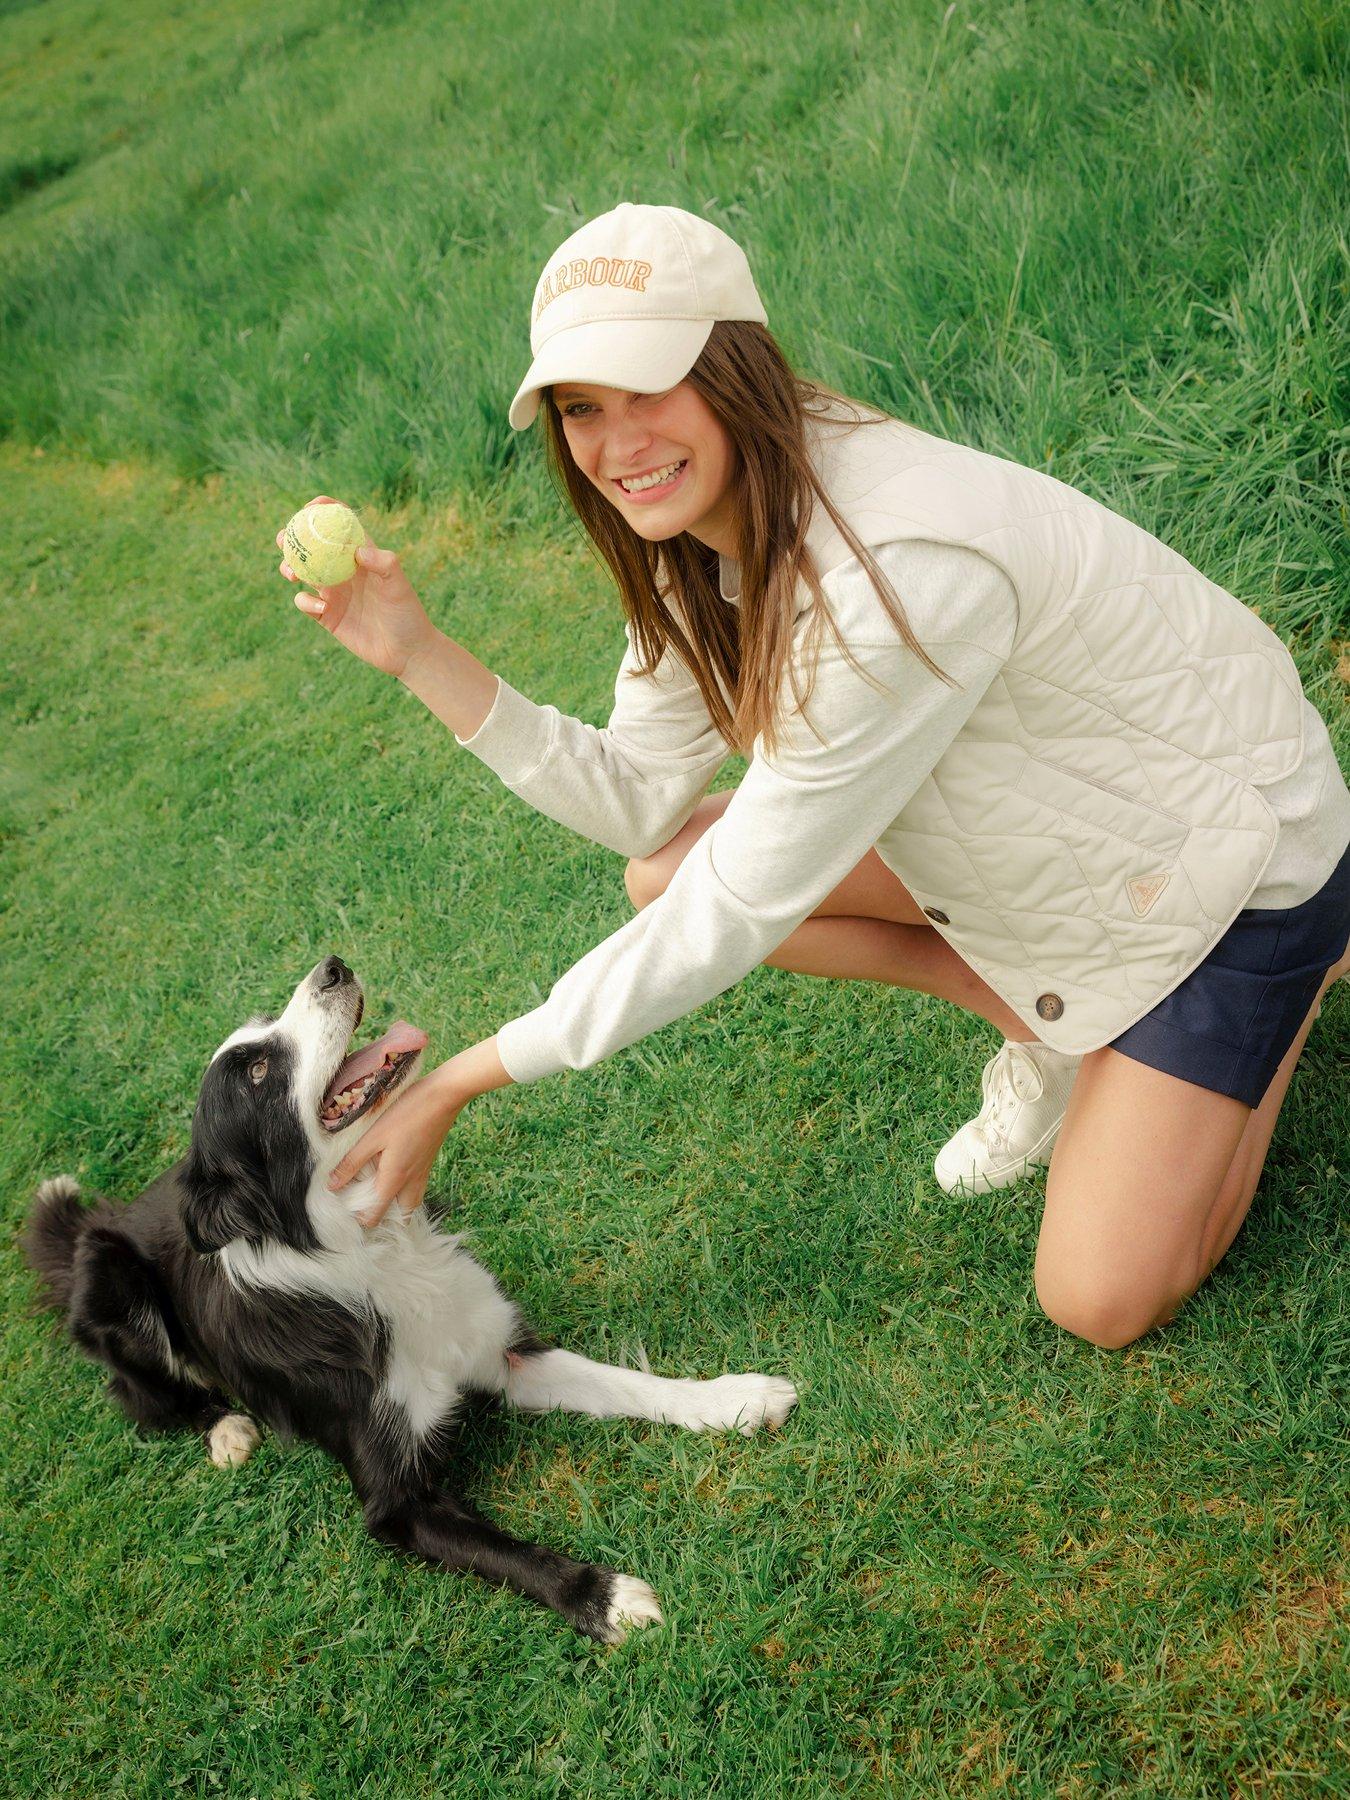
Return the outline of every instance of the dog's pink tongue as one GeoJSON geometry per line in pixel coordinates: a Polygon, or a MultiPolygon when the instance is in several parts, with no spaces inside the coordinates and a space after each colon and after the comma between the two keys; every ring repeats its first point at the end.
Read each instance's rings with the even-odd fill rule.
{"type": "Polygon", "coordinates": [[[358,1051],[344,1061],[328,1089],[328,1096],[334,1096],[366,1075],[379,1069],[388,1053],[400,1054],[424,1049],[429,1041],[427,1034],[405,1021],[398,1021],[376,1041],[358,1051]]]}

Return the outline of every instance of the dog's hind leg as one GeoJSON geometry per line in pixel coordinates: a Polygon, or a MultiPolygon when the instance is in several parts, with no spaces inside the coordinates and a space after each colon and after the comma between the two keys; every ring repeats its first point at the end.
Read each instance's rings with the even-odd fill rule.
{"type": "Polygon", "coordinates": [[[467,1571],[493,1584],[505,1586],[556,1611],[580,1631],[604,1643],[618,1644],[631,1629],[663,1620],[656,1597],[647,1583],[604,1566],[578,1562],[546,1547],[513,1538],[490,1523],[465,1501],[443,1489],[366,1505],[367,1524],[378,1540],[409,1552],[441,1568],[467,1571]]]}
{"type": "Polygon", "coordinates": [[[259,1441],[255,1426],[232,1408],[229,1399],[196,1372],[174,1341],[180,1334],[152,1265],[117,1226],[90,1220],[80,1233],[73,1252],[67,1320],[71,1335],[83,1351],[110,1368],[109,1394],[135,1423],[150,1431],[190,1430],[202,1434],[212,1461],[221,1467],[245,1460],[259,1441]]]}
{"type": "Polygon", "coordinates": [[[737,1430],[747,1435],[762,1424],[777,1425],[785,1419],[798,1398],[793,1384],[782,1378],[753,1373],[731,1374],[707,1381],[662,1378],[645,1372],[602,1364],[565,1350],[531,1347],[510,1350],[502,1394],[513,1405],[527,1411],[563,1410],[598,1417],[630,1417],[674,1424],[692,1430],[737,1430]]]}

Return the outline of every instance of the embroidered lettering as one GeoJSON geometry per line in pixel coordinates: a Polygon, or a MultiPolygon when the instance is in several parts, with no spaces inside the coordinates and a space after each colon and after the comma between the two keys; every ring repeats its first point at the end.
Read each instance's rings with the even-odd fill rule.
{"type": "Polygon", "coordinates": [[[1127,890],[1132,908],[1136,916],[1142,918],[1152,906],[1170,878],[1167,873],[1157,873],[1150,876],[1130,878],[1127,882],[1127,890]]]}
{"type": "Polygon", "coordinates": [[[598,256],[589,259],[577,259],[544,273],[537,289],[532,320],[536,323],[546,308],[561,295],[585,285],[618,287],[638,292],[644,291],[654,266],[638,259],[598,256]]]}

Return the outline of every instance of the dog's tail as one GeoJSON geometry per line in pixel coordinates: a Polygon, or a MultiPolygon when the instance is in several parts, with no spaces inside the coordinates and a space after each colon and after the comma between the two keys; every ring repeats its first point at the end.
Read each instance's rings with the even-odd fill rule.
{"type": "Polygon", "coordinates": [[[69,1304],[75,1249],[88,1216],[81,1202],[80,1184],[71,1176],[59,1175],[40,1183],[21,1243],[26,1259],[42,1280],[46,1303],[63,1311],[69,1304]]]}

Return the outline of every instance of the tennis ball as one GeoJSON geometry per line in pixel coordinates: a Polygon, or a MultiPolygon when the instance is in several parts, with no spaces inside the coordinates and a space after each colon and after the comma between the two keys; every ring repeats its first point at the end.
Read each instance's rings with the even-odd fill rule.
{"type": "Polygon", "coordinates": [[[285,528],[284,539],[285,559],[300,579],[317,587],[333,586],[349,580],[356,571],[355,549],[364,543],[366,534],[356,514],[343,504],[336,502],[317,502],[303,508],[292,517],[285,528]]]}

